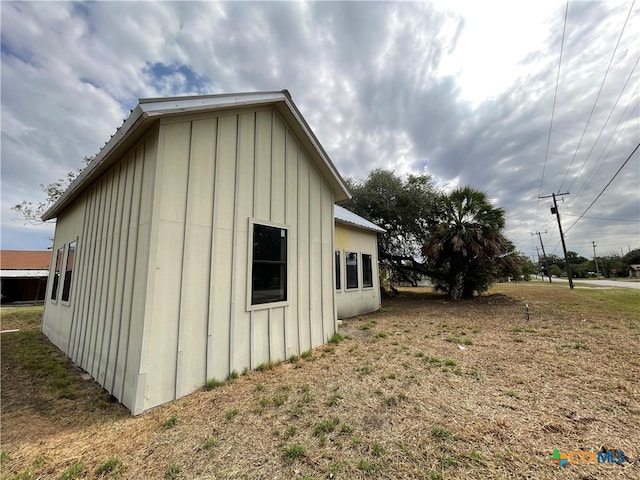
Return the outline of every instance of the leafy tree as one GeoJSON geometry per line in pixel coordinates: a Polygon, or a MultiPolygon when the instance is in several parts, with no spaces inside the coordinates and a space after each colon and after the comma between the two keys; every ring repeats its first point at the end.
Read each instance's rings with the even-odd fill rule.
{"type": "Polygon", "coordinates": [[[633,265],[640,264],[640,248],[638,248],[630,251],[622,257],[623,262],[628,266],[629,265],[633,265]]]}
{"type": "Polygon", "coordinates": [[[541,272],[540,267],[533,262],[529,257],[523,254],[518,253],[520,267],[519,268],[519,272],[525,281],[530,281],[531,275],[535,275],[541,272]]]}
{"type": "Polygon", "coordinates": [[[552,264],[549,268],[549,273],[553,276],[557,277],[561,277],[563,272],[563,270],[556,264],[552,264]]]}
{"type": "Polygon", "coordinates": [[[425,243],[434,224],[434,220],[438,207],[437,203],[439,196],[433,185],[431,175],[410,175],[404,180],[391,171],[376,169],[371,172],[363,182],[346,180],[353,199],[342,203],[344,207],[358,214],[385,229],[386,233],[378,234],[378,250],[381,267],[388,272],[390,283],[405,281],[415,285],[422,275],[427,275],[428,271],[421,258],[421,246],[425,243]]]}
{"type": "Polygon", "coordinates": [[[500,208],[495,208],[489,203],[485,194],[470,187],[463,187],[442,196],[442,210],[439,214],[436,225],[421,251],[427,259],[428,266],[437,289],[446,293],[451,299],[472,298],[474,292],[482,293],[487,290],[490,284],[495,280],[509,274],[518,274],[519,258],[512,243],[504,236],[503,231],[505,225],[504,210],[500,208]]]}
{"type": "Polygon", "coordinates": [[[623,259],[620,255],[614,252],[610,252],[607,256],[598,257],[598,260],[601,272],[606,278],[617,277],[626,277],[628,274],[628,268],[623,259]]]}
{"type": "Polygon", "coordinates": [[[46,198],[42,201],[36,203],[32,202],[24,201],[11,207],[11,210],[19,214],[27,223],[36,224],[42,223],[42,217],[51,206],[56,202],[90,162],[95,158],[89,155],[83,159],[83,166],[77,170],[68,172],[65,177],[58,179],[57,181],[47,185],[40,184],[40,187],[46,198]]]}

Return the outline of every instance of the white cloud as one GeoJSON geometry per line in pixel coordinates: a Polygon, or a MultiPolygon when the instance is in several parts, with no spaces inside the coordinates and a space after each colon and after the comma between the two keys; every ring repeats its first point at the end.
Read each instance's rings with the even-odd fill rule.
{"type": "MultiPolygon", "coordinates": [[[[558,240],[554,219],[548,215],[546,203],[537,201],[552,104],[565,2],[458,1],[429,3],[147,2],[38,3],[16,2],[2,4],[2,248],[43,242],[44,234],[32,235],[8,208],[19,201],[37,199],[39,183],[47,183],[80,166],[82,157],[97,153],[141,97],[203,93],[287,89],[343,175],[363,178],[374,168],[390,168],[401,174],[429,172],[443,188],[470,184],[486,192],[508,213],[508,232],[527,255],[535,243],[528,233],[548,227],[550,244],[558,240]]],[[[575,152],[577,157],[568,175],[569,182],[586,162],[562,210],[578,216],[613,174],[640,136],[637,89],[640,79],[638,71],[613,112],[613,104],[640,53],[638,9],[631,16],[595,113],[579,150],[577,145],[628,10],[629,2],[570,2],[557,106],[542,194],[556,190],[575,152]],[[587,162],[587,154],[610,111],[611,119],[587,162]],[[631,105],[607,148],[611,153],[603,153],[625,106],[631,105]]],[[[594,216],[640,219],[637,197],[639,170],[635,158],[593,209],[594,216]]],[[[571,248],[582,252],[591,234],[603,244],[638,245],[639,232],[627,223],[584,219],[570,231],[571,248]]]]}

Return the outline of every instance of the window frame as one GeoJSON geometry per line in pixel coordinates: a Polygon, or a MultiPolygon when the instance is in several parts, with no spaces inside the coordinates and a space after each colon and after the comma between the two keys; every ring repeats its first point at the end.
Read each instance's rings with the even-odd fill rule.
{"type": "Polygon", "coordinates": [[[60,297],[61,303],[64,305],[70,305],[71,292],[73,279],[73,274],[74,266],[72,266],[71,270],[68,269],[69,265],[69,258],[72,251],[72,244],[73,246],[73,260],[75,265],[76,261],[78,246],[78,238],[76,237],[73,241],[69,242],[66,246],[66,253],[64,257],[64,268],[65,266],[64,274],[62,277],[62,291],[60,297]],[[68,291],[67,288],[67,277],[68,273],[70,276],[68,286],[68,291]],[[67,294],[67,298],[65,300],[65,290],[67,294]]]}
{"type": "Polygon", "coordinates": [[[260,310],[286,306],[290,304],[290,267],[291,263],[290,254],[291,250],[290,245],[290,226],[283,224],[253,218],[249,218],[248,238],[247,275],[246,311],[260,310]],[[254,229],[255,225],[280,229],[286,231],[285,276],[285,299],[271,302],[257,303],[253,304],[253,271],[254,261],[253,257],[254,253],[253,242],[254,244],[254,229]]]}
{"type": "Polygon", "coordinates": [[[336,291],[342,291],[341,263],[342,259],[341,250],[334,250],[334,268],[335,270],[334,287],[336,291]]]}
{"type": "Polygon", "coordinates": [[[366,253],[361,253],[362,263],[362,289],[370,289],[374,288],[373,262],[373,255],[366,253]],[[365,257],[368,257],[369,262],[370,284],[365,286],[365,257]]]}
{"type": "Polygon", "coordinates": [[[64,244],[56,250],[53,267],[54,265],[51,292],[50,290],[49,298],[52,303],[57,303],[58,301],[60,286],[61,282],[60,281],[62,270],[61,271],[64,261],[64,257],[66,244],[64,244]]]}
{"type": "Polygon", "coordinates": [[[360,284],[358,262],[358,258],[359,256],[358,252],[345,251],[345,290],[347,291],[352,290],[356,290],[360,289],[360,284]],[[349,279],[349,263],[348,263],[350,254],[355,256],[355,278],[356,282],[355,286],[350,286],[349,279]]]}

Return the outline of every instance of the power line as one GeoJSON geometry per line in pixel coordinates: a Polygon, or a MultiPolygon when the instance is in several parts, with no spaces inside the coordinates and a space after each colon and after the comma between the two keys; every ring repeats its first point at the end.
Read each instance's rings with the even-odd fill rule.
{"type": "Polygon", "coordinates": [[[596,97],[592,108],[578,144],[575,151],[572,159],[559,188],[558,191],[560,191],[574,162],[587,130],[601,93],[610,69],[618,47],[634,5],[636,0],[633,0],[632,4],[624,23],[616,44],[615,46],[596,97]]]}
{"type": "Polygon", "coordinates": [[[567,0],[565,11],[560,53],[557,72],[555,89],[550,122],[546,147],[540,184],[539,188],[537,209],[536,212],[536,223],[537,220],[540,202],[540,198],[543,185],[546,166],[548,158],[549,149],[551,136],[556,105],[559,82],[565,36],[569,5],[569,0],[567,0]]]}
{"type": "Polygon", "coordinates": [[[576,224],[580,221],[583,217],[596,202],[613,181],[620,172],[640,147],[640,142],[623,163],[611,179],[597,196],[587,208],[565,232],[566,233],[576,224]]]}
{"type": "Polygon", "coordinates": [[[618,139],[607,149],[618,129],[627,112],[628,109],[633,103],[634,107],[631,111],[631,115],[625,120],[624,125],[632,118],[634,112],[638,109],[639,105],[637,102],[634,102],[634,97],[640,87],[639,84],[634,91],[629,102],[622,113],[615,127],[596,162],[596,166],[591,171],[575,196],[579,196],[584,189],[588,186],[591,180],[597,173],[604,163],[599,161],[605,156],[605,161],[618,139]]]}
{"type": "MultiPolygon", "coordinates": [[[[594,217],[584,216],[582,217],[586,219],[599,220],[606,221],[627,222],[632,222],[639,223],[640,219],[626,219],[612,218],[594,217]]],[[[578,217],[580,215],[565,213],[563,214],[566,216],[578,217]]]]}
{"type": "MultiPolygon", "coordinates": [[[[590,150],[577,173],[568,188],[570,190],[593,152],[613,113],[629,82],[630,81],[637,66],[640,61],[640,57],[638,57],[626,81],[611,110],[593,145],[590,150]]],[[[568,169],[565,175],[565,180],[568,173],[568,169]]],[[[582,138],[580,142],[582,142],[582,138]]],[[[575,153],[574,158],[575,160],[575,153]]],[[[583,134],[584,137],[584,131],[583,134]]],[[[564,184],[564,178],[563,181],[564,184]]]]}

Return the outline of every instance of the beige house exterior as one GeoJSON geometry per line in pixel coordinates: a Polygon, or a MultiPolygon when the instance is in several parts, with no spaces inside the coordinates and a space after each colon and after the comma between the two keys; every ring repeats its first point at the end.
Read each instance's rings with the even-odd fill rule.
{"type": "Polygon", "coordinates": [[[337,318],[342,319],[378,310],[381,304],[378,264],[377,235],[385,230],[344,208],[336,205],[334,209],[335,223],[334,267],[335,275],[335,288],[337,311],[337,318]]]}
{"type": "Polygon", "coordinates": [[[195,391],[211,378],[221,379],[269,361],[284,360],[326,342],[337,329],[334,272],[334,202],[350,198],[345,183],[286,91],[245,94],[143,99],[95,159],[43,218],[57,221],[42,331],[77,364],[135,414],[195,391]]]}

